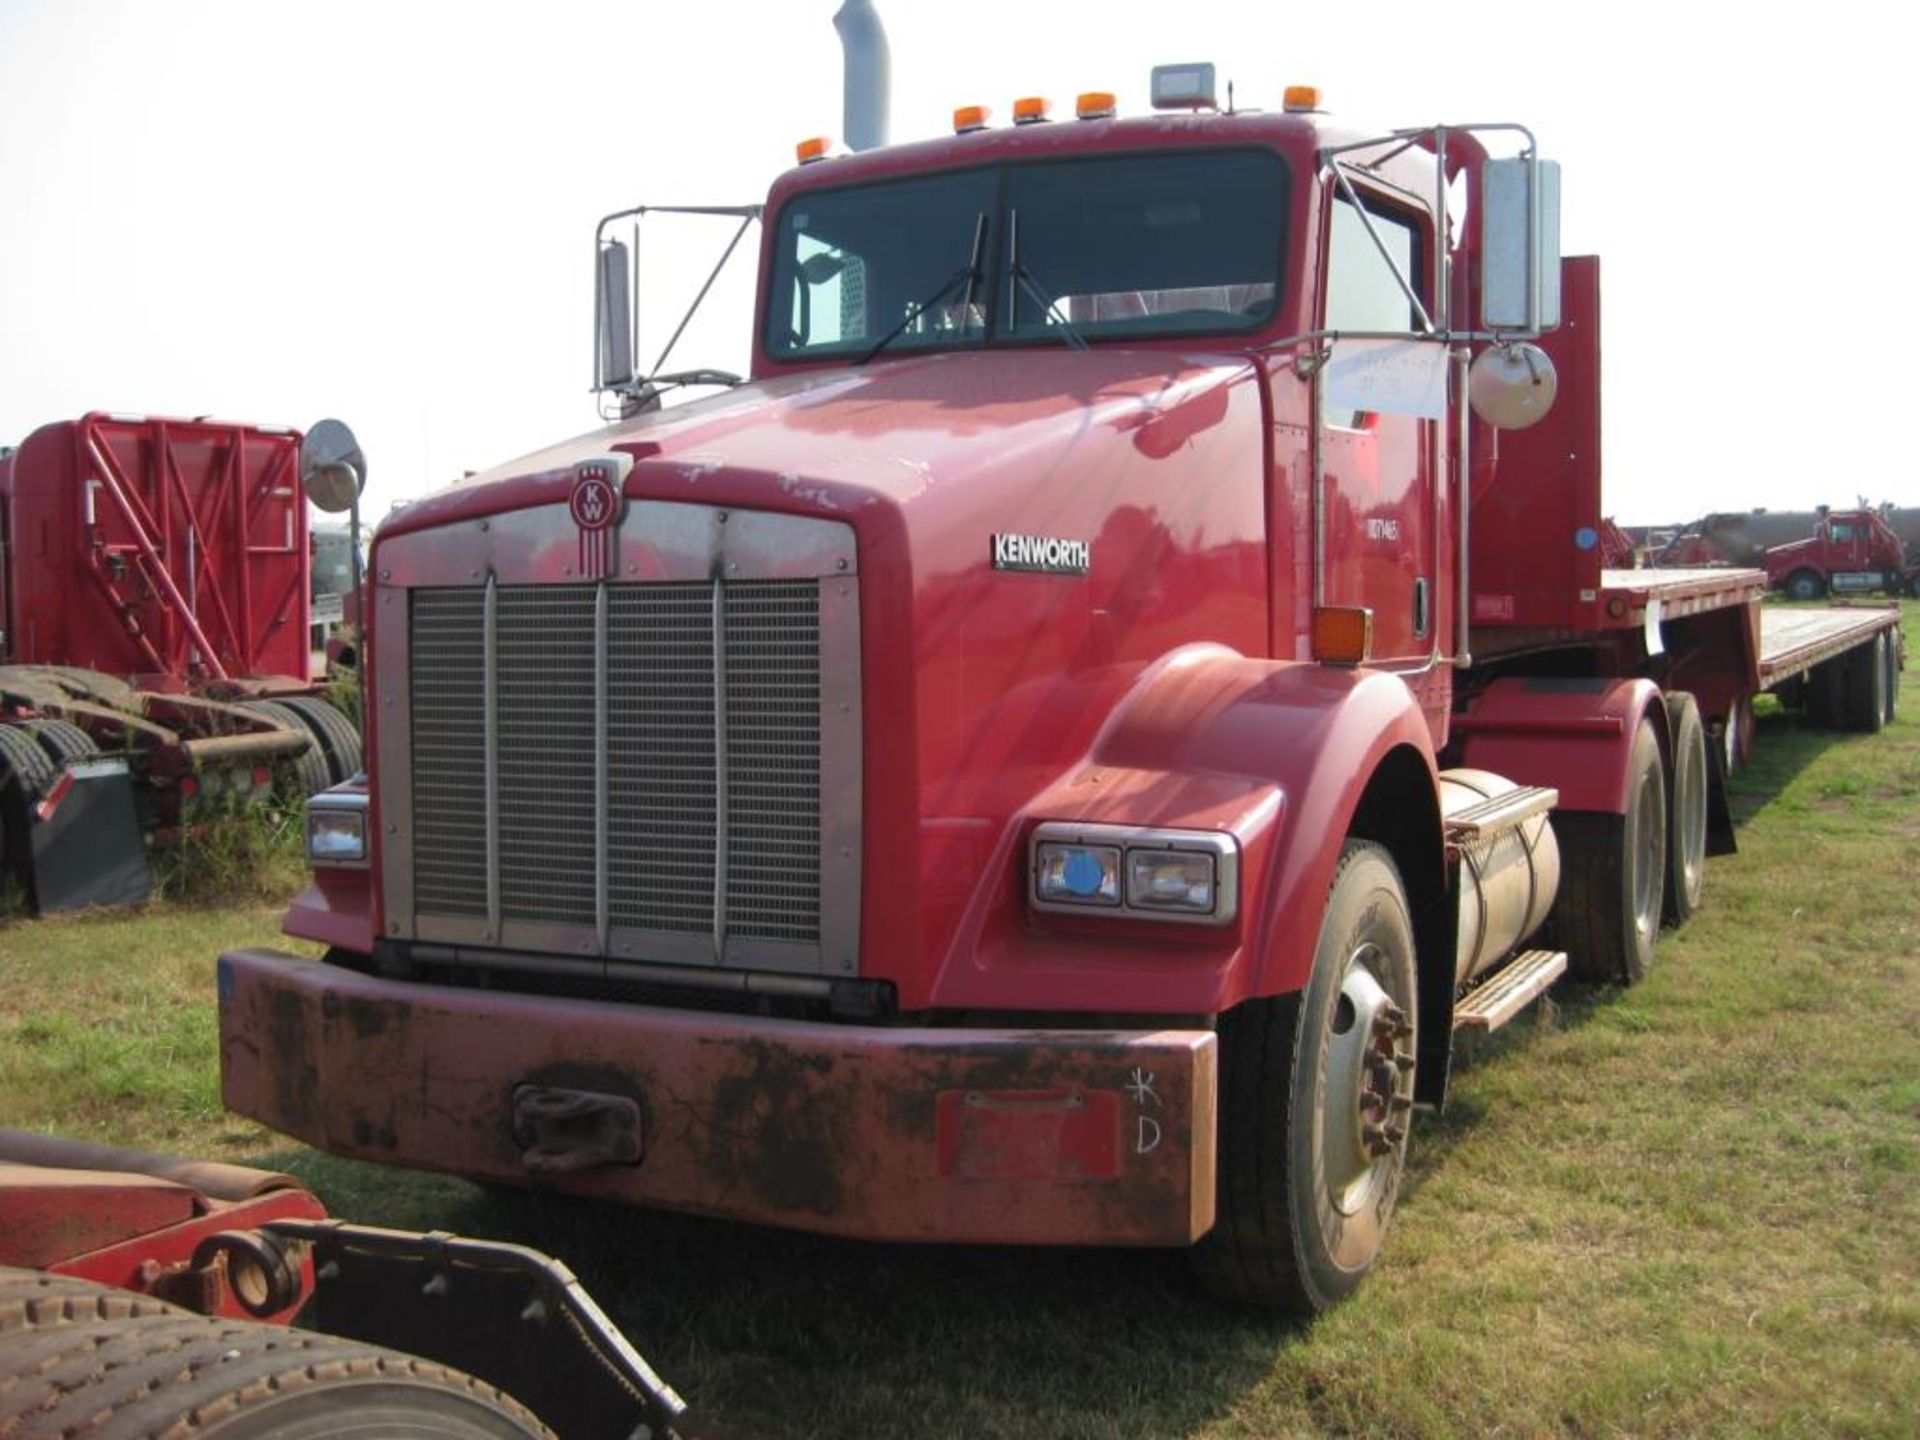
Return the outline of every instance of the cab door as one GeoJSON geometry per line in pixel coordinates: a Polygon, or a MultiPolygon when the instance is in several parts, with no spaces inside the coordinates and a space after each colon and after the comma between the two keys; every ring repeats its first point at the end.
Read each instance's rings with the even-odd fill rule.
{"type": "MultiPolygon", "coordinates": [[[[1438,418],[1424,418],[1412,389],[1387,379],[1372,389],[1387,399],[1367,400],[1368,386],[1329,386],[1322,391],[1322,484],[1324,555],[1318,603],[1339,607],[1366,607],[1373,616],[1373,663],[1386,669],[1415,669],[1428,664],[1435,651],[1438,575],[1435,468],[1438,418]],[[1360,409],[1356,399],[1381,408],[1360,409]]],[[[1323,214],[1323,330],[1410,333],[1423,328],[1395,269],[1430,310],[1427,279],[1433,240],[1431,222],[1421,209],[1358,188],[1373,233],[1350,198],[1330,186],[1323,214]]],[[[1368,346],[1405,376],[1438,378],[1439,415],[1445,415],[1445,348],[1439,341],[1385,341],[1335,340],[1329,365],[1345,372],[1342,361],[1368,346]]]]}

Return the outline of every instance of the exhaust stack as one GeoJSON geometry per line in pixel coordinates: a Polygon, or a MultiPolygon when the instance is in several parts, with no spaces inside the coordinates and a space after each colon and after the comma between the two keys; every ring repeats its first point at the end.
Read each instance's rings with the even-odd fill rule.
{"type": "Polygon", "coordinates": [[[843,45],[844,61],[843,135],[850,150],[863,151],[887,144],[890,100],[890,56],[884,28],[871,0],[845,0],[832,20],[843,45]]]}

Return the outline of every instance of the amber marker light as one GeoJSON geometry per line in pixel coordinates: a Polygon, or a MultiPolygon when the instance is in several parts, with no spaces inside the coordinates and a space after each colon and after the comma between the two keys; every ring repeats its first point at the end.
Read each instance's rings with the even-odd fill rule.
{"type": "Polygon", "coordinates": [[[1051,108],[1050,102],[1042,97],[1030,96],[1017,99],[1013,106],[1013,120],[1016,125],[1026,125],[1042,122],[1048,119],[1051,108]]]}
{"type": "Polygon", "coordinates": [[[802,165],[813,163],[826,157],[831,147],[831,138],[826,136],[815,136],[800,141],[796,146],[797,162],[802,165]]]}
{"type": "Polygon", "coordinates": [[[1312,652],[1315,660],[1344,665],[1362,665],[1371,657],[1372,615],[1370,609],[1363,607],[1316,607],[1312,616],[1312,652]]]}
{"type": "Polygon", "coordinates": [[[1319,87],[1310,85],[1290,85],[1284,90],[1283,105],[1285,111],[1294,113],[1318,111],[1321,107],[1322,96],[1319,87]]]}
{"type": "Polygon", "coordinates": [[[971,105],[956,108],[953,113],[953,129],[955,134],[971,133],[986,129],[991,113],[990,107],[982,105],[971,105]]]}
{"type": "Polygon", "coordinates": [[[1104,119],[1114,118],[1117,110],[1116,96],[1110,92],[1086,92],[1079,95],[1076,102],[1076,116],[1081,120],[1104,119]]]}

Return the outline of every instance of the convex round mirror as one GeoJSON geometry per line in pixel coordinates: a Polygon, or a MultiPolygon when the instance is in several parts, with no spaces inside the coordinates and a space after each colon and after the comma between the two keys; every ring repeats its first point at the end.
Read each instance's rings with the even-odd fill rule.
{"type": "Polygon", "coordinates": [[[317,508],[328,513],[343,513],[353,508],[363,488],[366,474],[366,461],[351,428],[340,420],[328,418],[319,421],[307,431],[301,447],[302,486],[310,502],[317,508]]]}
{"type": "Polygon", "coordinates": [[[1524,429],[1536,423],[1549,412],[1557,393],[1557,372],[1548,354],[1535,344],[1516,341],[1496,344],[1475,357],[1470,368],[1468,390],[1470,405],[1480,418],[1495,427],[1508,430],[1524,429]]]}

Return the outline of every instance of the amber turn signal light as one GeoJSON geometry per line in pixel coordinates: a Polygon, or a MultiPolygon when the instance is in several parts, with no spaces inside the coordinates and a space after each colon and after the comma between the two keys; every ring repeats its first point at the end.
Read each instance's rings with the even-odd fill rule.
{"type": "Polygon", "coordinates": [[[990,108],[983,105],[973,105],[955,108],[952,118],[954,133],[959,134],[969,133],[985,129],[991,114],[990,108]]]}
{"type": "Polygon", "coordinates": [[[1313,657],[1318,661],[1347,665],[1361,665],[1370,658],[1372,634],[1372,612],[1366,607],[1316,607],[1313,612],[1311,636],[1313,657]]]}
{"type": "Polygon", "coordinates": [[[1317,86],[1307,85],[1290,85],[1284,90],[1283,107],[1288,112],[1307,112],[1316,111],[1321,108],[1321,91],[1317,86]]]}
{"type": "Polygon", "coordinates": [[[1076,116],[1082,120],[1113,118],[1117,110],[1117,100],[1115,94],[1108,92],[1086,92],[1079,95],[1076,102],[1076,116]]]}
{"type": "Polygon", "coordinates": [[[1043,97],[1031,96],[1016,99],[1013,106],[1013,119],[1016,126],[1036,123],[1047,120],[1051,109],[1050,102],[1043,97]]]}
{"type": "Polygon", "coordinates": [[[815,136],[800,141],[796,146],[796,156],[799,164],[805,165],[825,158],[831,146],[831,138],[826,136],[815,136]]]}

